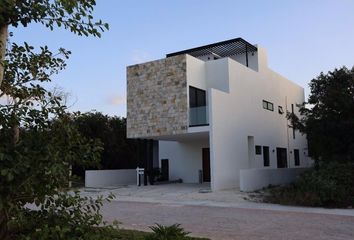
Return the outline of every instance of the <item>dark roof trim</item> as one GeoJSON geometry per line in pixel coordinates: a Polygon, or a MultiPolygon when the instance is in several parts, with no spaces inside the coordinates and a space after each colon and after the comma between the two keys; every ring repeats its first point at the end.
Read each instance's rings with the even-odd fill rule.
{"type": "Polygon", "coordinates": [[[218,57],[225,57],[248,52],[255,52],[257,51],[257,47],[251,44],[245,40],[241,38],[237,38],[229,40],[228,40],[199,47],[189,49],[173,53],[167,54],[166,57],[170,57],[184,54],[188,54],[193,56],[195,57],[199,57],[211,54],[215,55],[218,57]]]}

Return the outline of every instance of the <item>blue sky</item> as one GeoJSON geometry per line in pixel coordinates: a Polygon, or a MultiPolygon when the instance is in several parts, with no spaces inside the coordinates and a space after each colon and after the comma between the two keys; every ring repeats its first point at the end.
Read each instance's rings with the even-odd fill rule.
{"type": "Polygon", "coordinates": [[[104,33],[101,39],[90,37],[79,37],[65,30],[57,29],[52,32],[41,25],[33,24],[26,28],[9,29],[15,34],[11,41],[20,42],[26,41],[34,46],[47,45],[53,50],[63,47],[73,52],[66,69],[55,78],[55,84],[71,94],[71,102],[75,103],[70,110],[90,111],[94,109],[110,115],[126,116],[125,100],[126,94],[126,66],[151,60],[162,58],[168,53],[186,49],[233,38],[241,37],[253,44],[259,44],[267,49],[269,67],[305,88],[305,94],[308,95],[308,82],[322,71],[325,72],[344,65],[351,68],[354,64],[354,1],[350,0],[246,0],[241,1],[231,0],[131,0],[127,1],[97,0],[97,6],[94,13],[95,18],[100,19],[110,24],[110,31],[104,33]]]}

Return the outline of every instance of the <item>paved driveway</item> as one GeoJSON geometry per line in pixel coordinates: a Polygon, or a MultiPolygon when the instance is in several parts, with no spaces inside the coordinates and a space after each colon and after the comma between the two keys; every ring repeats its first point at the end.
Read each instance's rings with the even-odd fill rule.
{"type": "Polygon", "coordinates": [[[104,206],[102,212],[106,220],[111,221],[117,219],[122,222],[122,228],[142,230],[148,230],[148,226],[158,223],[168,225],[175,223],[181,223],[183,227],[195,236],[207,237],[218,240],[227,239],[258,240],[258,239],[267,240],[328,240],[354,240],[354,217],[329,214],[310,213],[252,209],[248,209],[229,207],[200,206],[166,203],[150,203],[136,202],[114,201],[104,206]]]}
{"type": "Polygon", "coordinates": [[[112,191],[117,197],[116,201],[105,204],[102,210],[105,220],[112,221],[116,219],[122,222],[122,228],[149,230],[148,226],[158,223],[168,225],[179,223],[194,235],[220,240],[225,239],[243,239],[247,240],[260,239],[318,240],[354,240],[354,210],[325,209],[317,208],[292,207],[252,202],[248,200],[250,195],[235,190],[201,193],[199,191],[208,189],[208,185],[183,184],[136,187],[132,186],[123,186],[110,189],[93,189],[82,193],[88,195],[105,195],[112,191]]]}

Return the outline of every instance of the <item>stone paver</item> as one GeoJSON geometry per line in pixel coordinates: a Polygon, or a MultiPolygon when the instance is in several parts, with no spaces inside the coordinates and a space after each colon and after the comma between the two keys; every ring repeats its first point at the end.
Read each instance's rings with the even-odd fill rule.
{"type": "Polygon", "coordinates": [[[102,210],[105,220],[112,221],[116,219],[121,222],[123,228],[142,230],[149,230],[149,226],[159,223],[165,225],[170,225],[176,223],[181,223],[183,227],[194,235],[218,240],[229,239],[256,240],[260,239],[265,240],[271,239],[282,240],[354,240],[354,209],[329,209],[283,206],[249,201],[249,194],[240,192],[236,189],[227,191],[200,193],[199,190],[208,188],[208,185],[187,184],[171,184],[169,185],[147,186],[138,187],[134,186],[118,186],[108,189],[83,189],[82,194],[91,196],[108,194],[112,191],[118,198],[112,202],[105,204],[102,210]]]}
{"type": "Polygon", "coordinates": [[[135,186],[118,186],[107,189],[84,189],[81,194],[90,196],[101,195],[107,195],[112,192],[117,197],[117,201],[160,203],[178,205],[212,206],[219,207],[231,207],[249,209],[271,210],[278,211],[309,213],[313,213],[330,214],[348,216],[354,216],[354,209],[329,209],[302,207],[284,206],[273,204],[261,203],[248,200],[251,199],[255,199],[249,195],[251,194],[241,192],[236,189],[216,192],[200,193],[199,190],[204,190],[209,188],[209,185],[189,184],[165,184],[167,185],[147,186],[143,186],[139,187],[135,186]]]}
{"type": "Polygon", "coordinates": [[[354,239],[354,217],[350,216],[346,216],[323,214],[253,209],[247,209],[230,207],[201,206],[165,203],[151,203],[135,202],[113,201],[103,207],[102,212],[106,220],[111,221],[115,219],[119,220],[122,224],[123,228],[143,230],[148,230],[148,226],[158,223],[166,225],[177,223],[181,223],[184,228],[189,231],[195,236],[207,237],[218,240],[227,239],[257,240],[259,239],[266,240],[270,239],[285,240],[303,240],[307,239],[316,240],[350,240],[354,239]]]}

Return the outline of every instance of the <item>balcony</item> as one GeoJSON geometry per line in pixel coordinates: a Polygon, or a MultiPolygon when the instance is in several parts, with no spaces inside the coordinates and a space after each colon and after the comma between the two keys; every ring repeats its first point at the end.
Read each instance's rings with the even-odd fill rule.
{"type": "Polygon", "coordinates": [[[208,107],[206,106],[201,106],[199,107],[190,107],[189,112],[189,126],[192,127],[201,126],[205,126],[209,125],[208,112],[208,107]]]}

